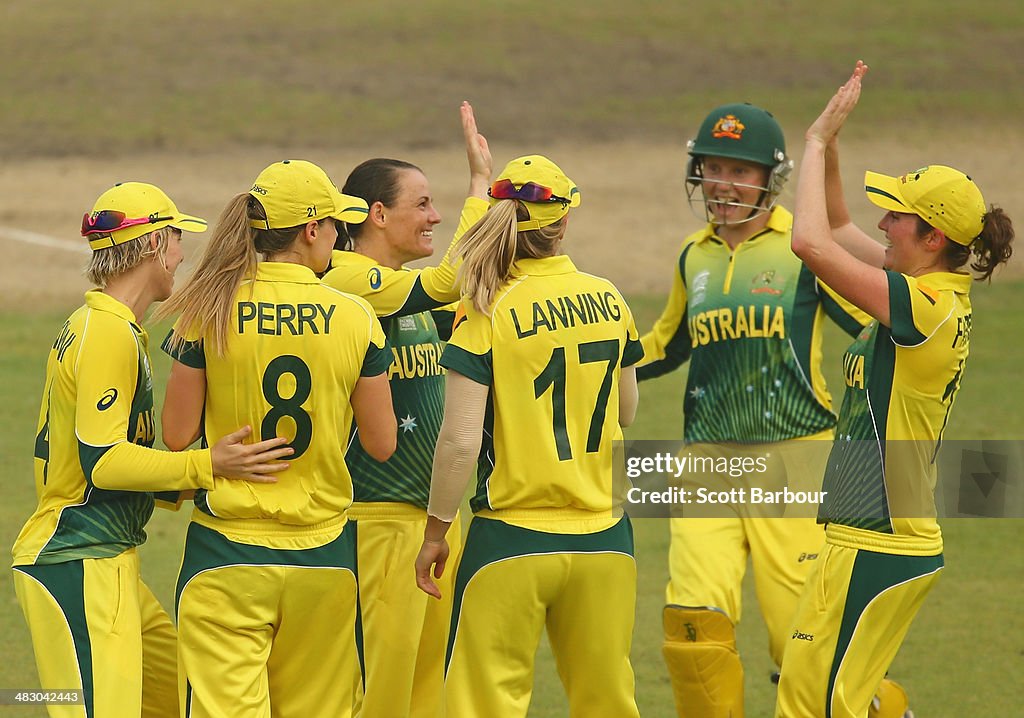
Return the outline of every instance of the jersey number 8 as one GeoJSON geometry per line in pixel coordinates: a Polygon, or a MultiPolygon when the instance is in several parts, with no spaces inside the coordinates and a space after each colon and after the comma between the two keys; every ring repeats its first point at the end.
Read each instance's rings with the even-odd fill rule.
{"type": "Polygon", "coordinates": [[[301,406],[311,394],[312,380],[309,368],[301,358],[293,355],[283,355],[277,357],[268,364],[262,380],[263,395],[272,408],[264,418],[261,424],[261,440],[277,437],[278,425],[282,418],[289,417],[295,424],[295,436],[289,445],[294,449],[293,455],[287,458],[291,461],[299,458],[309,447],[312,436],[312,418],[301,406]],[[280,393],[280,378],[285,375],[294,376],[295,390],[289,397],[282,397],[280,393]]]}

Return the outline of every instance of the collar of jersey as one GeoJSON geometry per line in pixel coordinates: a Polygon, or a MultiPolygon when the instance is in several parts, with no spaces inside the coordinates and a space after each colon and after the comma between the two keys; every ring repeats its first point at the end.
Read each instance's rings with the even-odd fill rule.
{"type": "MultiPolygon", "coordinates": [[[[750,239],[756,239],[765,234],[769,230],[780,233],[791,232],[793,223],[793,216],[790,211],[778,204],[772,211],[770,215],[765,229],[750,239]]],[[[705,227],[702,235],[698,241],[704,241],[716,236],[713,223],[708,223],[705,227]]]]}
{"type": "Polygon", "coordinates": [[[958,294],[969,294],[973,281],[972,276],[966,273],[948,272],[935,272],[915,277],[918,284],[935,290],[944,291],[952,291],[958,294]]]}
{"type": "Polygon", "coordinates": [[[376,266],[379,262],[367,256],[354,251],[342,250],[333,250],[331,261],[331,268],[346,266],[359,265],[376,266]]]}
{"type": "Polygon", "coordinates": [[[514,264],[512,270],[513,275],[519,276],[524,275],[555,275],[572,273],[578,271],[571,259],[566,255],[556,255],[556,256],[539,259],[531,258],[518,259],[514,264]]]}
{"type": "Polygon", "coordinates": [[[109,312],[121,318],[133,323],[137,323],[134,315],[130,308],[129,308],[118,300],[97,288],[87,291],[85,295],[85,305],[91,309],[109,312]]]}
{"type": "MultiPolygon", "coordinates": [[[[368,256],[354,251],[344,250],[332,250],[331,269],[348,266],[383,267],[378,261],[368,256]]],[[[402,266],[398,271],[409,271],[407,267],[402,266]]]]}
{"type": "Polygon", "coordinates": [[[314,272],[306,266],[288,262],[259,262],[257,266],[256,279],[263,281],[281,281],[298,283],[317,284],[319,280],[314,272]]]}

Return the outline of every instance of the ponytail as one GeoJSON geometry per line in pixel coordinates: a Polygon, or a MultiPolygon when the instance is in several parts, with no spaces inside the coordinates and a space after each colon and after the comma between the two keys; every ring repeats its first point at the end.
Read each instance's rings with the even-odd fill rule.
{"type": "Polygon", "coordinates": [[[1012,242],[1015,235],[1010,217],[1000,208],[992,205],[989,212],[985,214],[983,221],[983,229],[980,235],[971,245],[971,251],[976,259],[971,264],[971,268],[981,274],[975,279],[990,281],[992,273],[999,265],[1007,262],[1012,254],[1012,242]]]}
{"type": "Polygon", "coordinates": [[[193,273],[182,287],[160,306],[154,317],[159,320],[180,313],[178,327],[172,339],[172,349],[181,346],[188,335],[204,337],[219,356],[226,350],[228,329],[236,295],[244,277],[256,274],[257,254],[254,235],[258,232],[249,226],[250,215],[262,214],[263,208],[248,192],[234,197],[222,213],[193,273]]]}
{"type": "Polygon", "coordinates": [[[464,258],[458,270],[458,280],[464,296],[469,297],[478,311],[488,316],[497,291],[512,277],[512,269],[516,260],[527,258],[544,258],[557,254],[564,230],[565,216],[552,224],[533,230],[518,231],[517,221],[527,221],[531,218],[527,207],[519,200],[500,200],[488,210],[484,217],[468,230],[459,243],[455,256],[464,258]]]}
{"type": "Polygon", "coordinates": [[[516,204],[515,200],[503,200],[496,203],[460,240],[455,256],[464,258],[457,274],[464,295],[470,298],[477,310],[488,316],[490,308],[497,290],[511,277],[511,268],[515,258],[517,234],[516,223],[517,219],[516,204]]]}

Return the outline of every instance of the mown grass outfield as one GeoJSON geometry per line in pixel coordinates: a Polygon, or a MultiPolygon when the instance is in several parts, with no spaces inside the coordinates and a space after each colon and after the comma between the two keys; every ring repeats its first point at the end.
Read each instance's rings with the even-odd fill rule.
{"type": "MultiPolygon", "coordinates": [[[[459,100],[471,99],[500,165],[518,153],[547,152],[579,183],[585,200],[572,222],[567,249],[582,268],[610,277],[624,290],[644,331],[659,313],[679,243],[697,224],[686,210],[681,181],[685,141],[711,106],[744,99],[769,108],[778,116],[798,160],[802,132],[859,56],[872,66],[861,103],[844,134],[844,174],[855,219],[870,231],[879,215],[855,190],[864,168],[896,173],[933,161],[962,167],[1024,227],[1024,95],[1019,82],[1019,50],[1024,34],[1024,4],[1010,0],[977,0],[973,3],[791,0],[734,3],[597,0],[482,2],[478,0],[266,1],[6,0],[0,7],[0,89],[0,225],[74,241],[81,214],[100,192],[116,180],[141,179],[162,184],[184,209],[210,218],[266,164],[288,155],[318,160],[340,181],[353,164],[374,154],[407,158],[426,169],[446,220],[434,245],[445,243],[465,181],[455,117],[459,100]]],[[[946,565],[891,670],[909,690],[918,718],[1019,715],[1024,654],[1024,521],[946,520],[946,565]]],[[[64,317],[81,301],[80,254],[17,242],[4,236],[0,278],[0,453],[5,499],[0,505],[0,548],[9,547],[34,504],[30,458],[47,351],[64,317]]],[[[1024,274],[1017,260],[989,286],[976,285],[971,357],[947,435],[953,438],[1024,439],[1024,393],[1019,377],[1024,361],[1024,274]]],[[[640,710],[648,718],[672,717],[671,694],[659,654],[668,532],[665,521],[636,521],[639,594],[633,656],[640,710]]],[[[0,689],[38,686],[26,628],[9,578],[0,579],[0,689]]],[[[738,637],[747,671],[747,718],[771,716],[774,700],[764,634],[752,591],[747,590],[738,637]]],[[[628,439],[674,439],[680,436],[683,371],[642,385],[640,414],[628,439]]],[[[155,515],[143,551],[143,574],[168,607],[188,513],[155,515]]],[[[567,715],[549,652],[541,645],[531,718],[567,715]]],[[[835,399],[841,397],[842,334],[829,329],[824,367],[835,399]]],[[[168,362],[154,350],[159,406],[168,362]]],[[[41,716],[43,710],[0,706],[0,717],[41,716]]]]}

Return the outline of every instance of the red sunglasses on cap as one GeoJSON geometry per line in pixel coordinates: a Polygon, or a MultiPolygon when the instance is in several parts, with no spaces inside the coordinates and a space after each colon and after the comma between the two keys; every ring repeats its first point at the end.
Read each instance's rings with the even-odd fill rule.
{"type": "Polygon", "coordinates": [[[569,203],[568,199],[554,194],[552,189],[533,182],[527,182],[517,189],[510,179],[500,179],[494,183],[488,191],[488,195],[496,199],[516,199],[528,202],[556,202],[569,203]]]}
{"type": "Polygon", "coordinates": [[[81,233],[84,238],[90,234],[109,233],[134,226],[174,219],[170,216],[157,216],[157,212],[145,218],[128,218],[124,212],[113,210],[102,210],[94,213],[85,213],[83,217],[81,233]]]}

